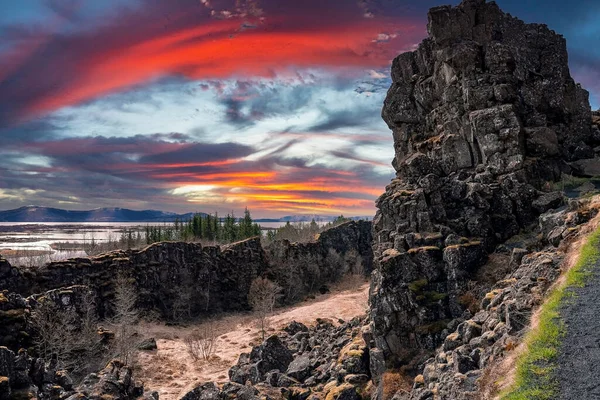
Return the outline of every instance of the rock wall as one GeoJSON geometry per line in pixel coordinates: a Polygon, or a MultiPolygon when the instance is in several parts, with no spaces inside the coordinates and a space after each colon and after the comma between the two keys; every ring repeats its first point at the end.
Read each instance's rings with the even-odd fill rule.
{"type": "Polygon", "coordinates": [[[495,370],[504,357],[515,350],[527,331],[536,308],[544,301],[546,293],[561,274],[566,253],[574,242],[585,235],[585,224],[598,213],[598,203],[591,204],[590,200],[571,200],[566,208],[542,215],[539,220],[539,244],[535,250],[518,249],[521,256],[516,262],[518,266],[513,272],[494,284],[493,288],[483,297],[474,315],[458,324],[454,330],[447,335],[443,343],[434,356],[425,363],[421,375],[417,376],[411,393],[397,393],[395,400],[439,399],[444,400],[467,400],[475,398],[492,398],[489,394],[495,391],[499,376],[495,370]]]}
{"type": "Polygon", "coordinates": [[[77,258],[48,264],[36,270],[25,271],[11,266],[4,260],[0,260],[0,289],[20,293],[26,296],[72,285],[84,285],[94,289],[98,297],[98,310],[101,315],[110,314],[116,278],[123,275],[139,295],[138,304],[143,311],[157,311],[166,318],[171,318],[175,311],[185,312],[193,316],[208,313],[212,314],[227,311],[249,310],[247,296],[252,280],[259,276],[269,276],[283,280],[288,274],[300,282],[296,294],[300,297],[324,284],[332,282],[344,273],[334,270],[344,265],[331,266],[328,259],[329,249],[334,249],[341,258],[351,253],[360,254],[366,269],[370,270],[372,263],[370,222],[352,221],[323,232],[315,242],[300,244],[291,244],[287,242],[275,242],[265,250],[262,246],[259,237],[224,246],[203,246],[198,243],[166,242],[151,245],[141,250],[117,251],[90,258],[77,258]],[[319,285],[309,285],[305,283],[317,276],[319,285]]]}
{"type": "Polygon", "coordinates": [[[593,127],[588,93],[572,80],[568,69],[566,43],[563,37],[540,24],[527,24],[501,11],[496,3],[483,0],[466,0],[456,7],[446,6],[430,9],[427,37],[414,52],[403,53],[392,62],[392,82],[381,114],[393,133],[395,157],[392,163],[397,172],[396,177],[377,201],[378,210],[373,223],[374,251],[376,259],[371,291],[371,316],[377,350],[371,352],[374,364],[385,363],[391,368],[406,364],[418,356],[425,357],[443,341],[459,320],[471,317],[463,294],[474,284],[482,291],[488,283],[478,282],[478,273],[494,248],[536,222],[539,214],[564,204],[563,193],[548,190],[564,174],[582,174],[583,166],[599,166],[595,149],[600,142],[600,131],[593,127]]]}
{"type": "Polygon", "coordinates": [[[324,231],[319,236],[317,240],[305,243],[292,243],[286,240],[276,241],[271,244],[265,249],[270,263],[269,276],[283,287],[288,289],[284,294],[284,300],[289,303],[296,301],[304,295],[319,289],[326,290],[326,285],[339,279],[347,273],[370,274],[373,268],[373,263],[371,223],[367,221],[359,221],[342,224],[338,227],[324,231]]]}

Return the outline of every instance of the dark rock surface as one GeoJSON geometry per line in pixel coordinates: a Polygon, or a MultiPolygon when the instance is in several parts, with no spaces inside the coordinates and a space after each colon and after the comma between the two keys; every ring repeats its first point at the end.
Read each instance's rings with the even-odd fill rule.
{"type": "MultiPolygon", "coordinates": [[[[476,312],[468,318],[459,323],[455,330],[445,337],[442,345],[434,356],[425,362],[420,375],[415,380],[415,384],[411,393],[400,393],[395,396],[396,400],[432,399],[435,392],[438,399],[449,400],[469,400],[475,398],[487,398],[485,394],[487,390],[493,389],[491,383],[500,378],[494,375],[494,367],[520,343],[529,326],[534,311],[543,301],[548,290],[561,274],[562,263],[569,245],[580,236],[579,232],[584,224],[597,214],[598,209],[588,209],[587,201],[576,201],[572,200],[567,208],[540,216],[540,229],[552,220],[553,227],[539,238],[538,249],[531,251],[520,249],[521,256],[518,267],[503,279],[495,283],[491,290],[483,297],[476,312]],[[560,231],[560,248],[555,248],[549,241],[549,235],[555,230],[560,231]],[[491,385],[487,388],[482,382],[487,382],[491,385]]],[[[573,354],[582,354],[581,349],[573,354]]],[[[507,247],[498,251],[508,251],[507,247]]]]}
{"type": "MultiPolygon", "coordinates": [[[[458,7],[442,6],[429,11],[428,36],[415,51],[402,54],[393,61],[392,82],[381,114],[393,133],[395,153],[393,164],[398,174],[377,202],[378,211],[373,223],[374,252],[376,259],[370,298],[374,338],[377,349],[371,363],[394,368],[425,357],[441,344],[460,322],[472,318],[464,297],[469,288],[479,292],[490,289],[494,279],[479,280],[488,255],[499,245],[535,224],[540,213],[564,205],[562,193],[552,193],[547,189],[564,174],[583,174],[580,164],[589,169],[599,165],[595,150],[600,143],[597,113],[592,117],[587,92],[574,82],[568,70],[566,43],[563,37],[540,24],[527,24],[501,11],[496,3],[483,0],[465,0],[458,7]]],[[[471,369],[479,355],[460,355],[459,374],[471,369]]],[[[555,245],[564,237],[556,231],[555,245]]],[[[516,261],[505,266],[515,268],[520,265],[516,261]]]]}
{"type": "Polygon", "coordinates": [[[20,295],[3,290],[0,294],[0,345],[5,346],[15,351],[21,348],[28,348],[31,344],[31,338],[27,322],[29,311],[27,300],[20,295]]]}
{"type": "MultiPolygon", "coordinates": [[[[107,399],[120,400],[132,400],[144,397],[144,389],[142,385],[134,381],[131,369],[116,360],[109,362],[107,366],[99,372],[90,374],[76,388],[67,371],[59,369],[56,361],[30,357],[24,349],[16,353],[0,345],[0,398],[7,399],[23,399],[36,398],[42,400],[81,400],[85,399],[94,400],[103,400],[107,399]]],[[[158,400],[158,394],[147,394],[147,398],[158,400]]]]}
{"type": "Polygon", "coordinates": [[[361,398],[358,393],[366,388],[371,378],[369,359],[368,333],[363,332],[364,319],[356,318],[348,322],[341,321],[337,327],[331,320],[317,320],[316,326],[309,328],[297,322],[292,322],[277,335],[273,335],[247,353],[241,355],[237,364],[230,369],[229,376],[231,381],[220,388],[215,383],[202,383],[184,397],[188,400],[203,399],[243,398],[254,399],[263,396],[291,399],[322,398],[335,399],[339,398],[357,399],[361,398]],[[245,390],[238,393],[239,387],[245,390]]]}

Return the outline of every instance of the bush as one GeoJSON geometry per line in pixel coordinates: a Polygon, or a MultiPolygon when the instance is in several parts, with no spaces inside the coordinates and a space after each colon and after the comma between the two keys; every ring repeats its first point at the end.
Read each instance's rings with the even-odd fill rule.
{"type": "Polygon", "coordinates": [[[217,339],[218,333],[213,323],[210,322],[203,325],[202,327],[191,332],[184,340],[188,353],[194,361],[204,360],[208,362],[216,350],[217,339]]]}
{"type": "Polygon", "coordinates": [[[265,278],[258,277],[252,282],[248,296],[248,301],[253,310],[257,313],[260,323],[260,328],[262,335],[262,340],[265,339],[266,320],[268,315],[272,312],[281,288],[275,283],[265,278]]]}

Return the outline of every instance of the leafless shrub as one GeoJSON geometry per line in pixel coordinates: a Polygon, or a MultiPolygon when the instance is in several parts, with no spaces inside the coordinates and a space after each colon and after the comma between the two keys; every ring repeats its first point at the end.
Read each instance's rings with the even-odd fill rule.
{"type": "Polygon", "coordinates": [[[102,350],[101,338],[98,332],[98,322],[93,293],[87,292],[79,300],[79,312],[72,306],[66,308],[53,302],[49,298],[42,297],[33,310],[30,318],[30,322],[35,332],[34,343],[39,355],[45,359],[55,358],[61,367],[70,371],[75,380],[81,378],[90,372],[97,370],[105,361],[102,350]]]}
{"type": "Polygon", "coordinates": [[[280,286],[283,293],[283,301],[287,303],[293,303],[299,301],[303,291],[303,283],[301,277],[301,265],[299,260],[290,260],[286,262],[279,262],[278,267],[279,270],[277,282],[280,286]]]}
{"type": "Polygon", "coordinates": [[[348,269],[346,261],[342,255],[335,250],[330,248],[327,255],[325,259],[325,263],[332,272],[332,278],[336,281],[340,280],[346,274],[348,269]]]}
{"type": "Polygon", "coordinates": [[[188,353],[194,361],[204,360],[205,361],[209,361],[216,350],[218,333],[214,323],[210,322],[204,324],[199,328],[191,332],[184,340],[188,353]]]}
{"type": "Polygon", "coordinates": [[[134,357],[136,353],[137,337],[137,323],[139,319],[139,312],[136,306],[138,295],[133,283],[125,276],[121,274],[116,279],[115,284],[114,315],[111,322],[111,327],[115,332],[114,348],[115,356],[122,362],[127,365],[132,365],[134,361],[134,357]]]}
{"type": "Polygon", "coordinates": [[[268,315],[273,311],[278,295],[281,290],[281,288],[275,283],[266,278],[258,277],[253,280],[248,296],[248,300],[250,305],[257,315],[260,323],[260,329],[263,341],[265,339],[266,325],[268,315]]]}
{"type": "Polygon", "coordinates": [[[352,249],[345,253],[344,260],[349,274],[355,275],[364,276],[364,269],[362,256],[361,256],[356,249],[352,249]]]}

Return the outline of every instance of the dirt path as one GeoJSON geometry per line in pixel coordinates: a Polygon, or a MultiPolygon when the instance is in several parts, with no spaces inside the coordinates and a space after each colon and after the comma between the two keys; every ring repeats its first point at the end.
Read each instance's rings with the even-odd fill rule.
{"type": "Polygon", "coordinates": [[[567,329],[566,335],[563,339],[559,352],[557,374],[560,385],[561,399],[567,400],[580,399],[600,399],[600,262],[594,267],[594,274],[586,283],[585,287],[572,289],[575,293],[575,297],[567,299],[560,312],[567,329]]]}
{"type": "MultiPolygon", "coordinates": [[[[259,332],[252,317],[239,315],[224,318],[219,321],[219,330],[224,333],[220,335],[217,341],[216,359],[210,362],[196,362],[188,355],[184,341],[184,337],[197,327],[171,327],[155,324],[147,324],[143,327],[145,336],[156,338],[158,350],[150,352],[141,352],[135,376],[144,383],[146,389],[159,391],[160,400],[177,400],[201,382],[212,381],[223,383],[228,380],[228,370],[237,360],[241,353],[250,351],[253,344],[258,342],[259,332]]],[[[283,310],[268,319],[271,332],[277,330],[294,320],[309,325],[314,324],[317,318],[343,319],[348,320],[366,313],[368,297],[368,285],[365,284],[353,290],[335,290],[331,293],[283,310]]]]}

